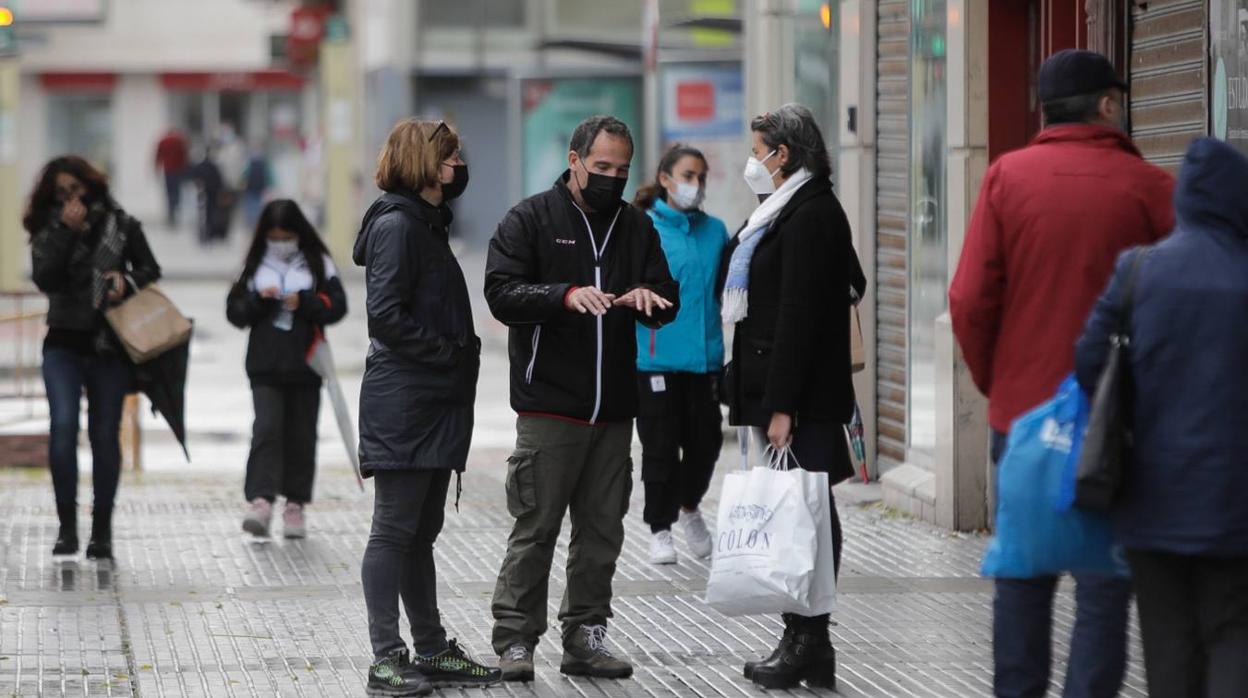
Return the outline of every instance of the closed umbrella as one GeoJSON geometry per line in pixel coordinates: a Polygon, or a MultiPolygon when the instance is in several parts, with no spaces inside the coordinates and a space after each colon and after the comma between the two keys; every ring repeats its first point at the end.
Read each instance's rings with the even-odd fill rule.
{"type": "Polygon", "coordinates": [[[185,409],[185,398],[189,359],[190,338],[186,342],[165,352],[154,359],[138,365],[136,371],[138,387],[149,399],[154,413],[158,413],[164,418],[183,450],[188,462],[191,460],[186,442],[185,409]]]}
{"type": "Polygon", "coordinates": [[[308,353],[307,360],[309,367],[323,379],[353,471],[360,490],[365,491],[360,471],[358,444],[353,421],[341,384],[338,378],[330,346],[322,333],[318,332],[308,353]]]}

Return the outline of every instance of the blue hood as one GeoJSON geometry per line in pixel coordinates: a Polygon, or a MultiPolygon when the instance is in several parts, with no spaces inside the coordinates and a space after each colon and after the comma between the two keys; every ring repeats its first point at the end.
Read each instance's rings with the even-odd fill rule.
{"type": "Polygon", "coordinates": [[[1193,142],[1185,155],[1175,192],[1175,209],[1179,226],[1185,229],[1215,230],[1248,238],[1248,159],[1231,146],[1222,141],[1211,138],[1202,138],[1193,142]]]}

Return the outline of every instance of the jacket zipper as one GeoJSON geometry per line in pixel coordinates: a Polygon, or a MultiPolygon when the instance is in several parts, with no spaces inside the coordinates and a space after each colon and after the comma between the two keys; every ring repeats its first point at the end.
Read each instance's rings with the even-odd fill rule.
{"type": "MultiPolygon", "coordinates": [[[[596,369],[595,380],[595,405],[589,421],[591,425],[596,424],[602,404],[602,389],[604,342],[604,316],[596,317],[597,334],[596,369]]],[[[594,254],[595,270],[595,287],[602,291],[602,256],[608,243],[621,210],[617,209],[600,248],[593,235],[592,226],[584,212],[577,205],[576,209],[580,212],[586,227],[594,254]]]]}
{"type": "Polygon", "coordinates": [[[536,362],[540,340],[542,326],[539,324],[535,329],[531,345],[532,352],[531,359],[526,370],[526,384],[531,384],[536,362]]]}

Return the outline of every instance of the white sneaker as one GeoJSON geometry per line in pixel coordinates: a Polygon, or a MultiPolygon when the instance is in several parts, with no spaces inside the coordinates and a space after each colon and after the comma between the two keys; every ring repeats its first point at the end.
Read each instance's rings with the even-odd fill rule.
{"type": "Polygon", "coordinates": [[[675,564],[677,561],[677,554],[674,546],[671,531],[660,531],[653,534],[650,550],[650,563],[658,565],[675,564]]]}
{"type": "Polygon", "coordinates": [[[705,558],[711,556],[713,545],[713,537],[707,526],[700,511],[687,512],[682,509],[679,515],[679,522],[683,528],[686,542],[691,552],[698,558],[705,558]]]}

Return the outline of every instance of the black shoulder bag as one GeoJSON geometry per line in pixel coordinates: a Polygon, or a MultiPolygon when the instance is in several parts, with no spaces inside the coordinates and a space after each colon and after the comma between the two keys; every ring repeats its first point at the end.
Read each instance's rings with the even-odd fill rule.
{"type": "Polygon", "coordinates": [[[1134,293],[1139,269],[1151,250],[1145,248],[1135,254],[1125,283],[1116,331],[1111,335],[1108,357],[1092,397],[1088,423],[1078,464],[1075,488],[1075,506],[1085,511],[1106,512],[1113,508],[1125,482],[1125,470],[1130,460],[1133,443],[1131,412],[1134,390],[1131,368],[1127,351],[1129,347],[1134,293]]]}

